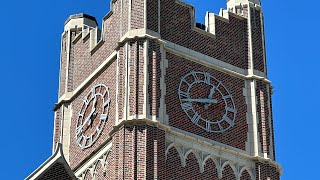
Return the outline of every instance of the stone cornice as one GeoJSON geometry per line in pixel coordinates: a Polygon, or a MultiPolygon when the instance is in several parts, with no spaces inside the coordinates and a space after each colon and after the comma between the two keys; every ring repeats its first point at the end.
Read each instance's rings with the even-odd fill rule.
{"type": "MultiPolygon", "coordinates": [[[[177,129],[161,123],[159,121],[155,121],[147,119],[134,119],[132,120],[124,120],[120,123],[112,128],[108,135],[105,139],[105,143],[104,143],[95,151],[90,155],[89,154],[90,157],[94,155],[99,152],[102,148],[106,146],[107,143],[109,143],[117,131],[127,126],[138,125],[147,125],[155,127],[157,127],[162,130],[169,134],[182,138],[195,143],[197,144],[201,144],[204,146],[208,147],[217,151],[236,156],[241,158],[247,160],[254,162],[260,162],[266,164],[268,164],[276,168],[277,170],[280,174],[282,173],[282,169],[280,165],[276,162],[272,160],[267,158],[268,159],[258,156],[251,156],[242,151],[237,150],[237,149],[217,142],[217,143],[213,144],[212,141],[210,142],[204,139],[199,139],[191,134],[187,134],[180,132],[177,131],[177,129]]],[[[87,162],[83,161],[84,162],[77,166],[77,167],[73,169],[76,170],[82,166],[87,162]]]]}

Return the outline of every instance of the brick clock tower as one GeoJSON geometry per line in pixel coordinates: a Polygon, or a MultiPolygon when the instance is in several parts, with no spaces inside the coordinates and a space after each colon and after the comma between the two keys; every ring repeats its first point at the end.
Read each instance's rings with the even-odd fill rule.
{"type": "Polygon", "coordinates": [[[65,23],[61,46],[59,98],[54,110],[55,118],[53,145],[53,155],[26,179],[73,179],[88,180],[149,179],[170,180],[175,179],[198,180],[216,179],[231,180],[280,180],[281,166],[276,163],[275,155],[272,108],[272,87],[267,75],[263,16],[260,0],[227,0],[227,10],[221,9],[219,15],[207,12],[205,18],[205,24],[196,23],[192,6],[179,0],[112,0],[110,11],[103,19],[102,29],[99,29],[95,17],[83,14],[71,15],[65,23]]]}

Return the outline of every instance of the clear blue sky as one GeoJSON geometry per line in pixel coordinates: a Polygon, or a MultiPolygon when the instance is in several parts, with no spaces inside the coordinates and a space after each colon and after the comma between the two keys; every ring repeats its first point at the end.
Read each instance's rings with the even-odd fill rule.
{"type": "MultiPolygon", "coordinates": [[[[31,0],[25,1],[19,0],[1,1],[0,9],[1,25],[0,32],[1,36],[0,51],[1,69],[0,73],[1,81],[0,95],[1,103],[0,113],[1,129],[1,143],[0,147],[1,161],[0,170],[2,179],[22,179],[35,169],[51,155],[53,123],[53,107],[57,100],[59,64],[60,39],[64,22],[69,15],[83,12],[95,16],[101,25],[102,17],[109,11],[109,0],[31,0]]],[[[282,180],[313,180],[319,178],[318,169],[320,141],[319,94],[320,85],[319,74],[320,59],[319,55],[320,49],[320,21],[317,9],[320,5],[320,1],[316,1],[278,0],[263,0],[263,7],[265,15],[265,23],[269,77],[273,82],[275,94],[273,98],[273,103],[277,158],[283,168],[282,180]]],[[[225,7],[225,0],[185,0],[197,7],[197,21],[204,21],[203,17],[206,10],[217,12],[219,8],[225,7]]]]}

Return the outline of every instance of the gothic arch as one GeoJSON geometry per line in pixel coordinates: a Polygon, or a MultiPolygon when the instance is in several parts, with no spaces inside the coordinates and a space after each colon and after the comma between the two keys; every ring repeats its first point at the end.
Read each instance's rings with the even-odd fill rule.
{"type": "Polygon", "coordinates": [[[201,158],[198,152],[193,149],[191,149],[187,151],[184,156],[184,163],[185,163],[183,167],[187,166],[186,165],[186,162],[189,155],[192,153],[194,154],[198,162],[200,173],[203,173],[202,162],[201,158]]]}
{"type": "Polygon", "coordinates": [[[203,160],[202,165],[203,171],[205,167],[207,161],[211,159],[214,163],[218,174],[220,174],[221,170],[221,166],[217,159],[212,155],[209,155],[203,160]]]}
{"type": "Polygon", "coordinates": [[[100,167],[103,173],[104,169],[104,164],[103,160],[100,159],[96,161],[93,166],[93,178],[96,179],[97,177],[98,176],[99,176],[98,168],[100,164],[100,167]]]}
{"type": "Polygon", "coordinates": [[[86,180],[91,180],[93,177],[92,169],[90,168],[86,170],[83,174],[83,178],[81,179],[86,180]]]}
{"type": "Polygon", "coordinates": [[[251,180],[254,180],[255,178],[253,173],[251,169],[247,166],[246,166],[242,168],[239,173],[239,180],[240,178],[241,177],[243,172],[246,171],[250,176],[251,180]]]}
{"type": "Polygon", "coordinates": [[[239,174],[237,169],[235,165],[231,162],[229,161],[228,161],[224,162],[224,163],[221,167],[221,174],[220,173],[219,176],[221,175],[221,177],[223,176],[223,172],[225,167],[228,165],[230,166],[234,173],[235,177],[238,177],[238,173],[239,174]]]}
{"type": "Polygon", "coordinates": [[[179,155],[182,167],[185,167],[185,159],[183,153],[183,152],[179,146],[178,146],[174,143],[173,143],[169,145],[166,150],[165,155],[166,159],[167,159],[169,151],[171,148],[175,148],[179,155]]]}

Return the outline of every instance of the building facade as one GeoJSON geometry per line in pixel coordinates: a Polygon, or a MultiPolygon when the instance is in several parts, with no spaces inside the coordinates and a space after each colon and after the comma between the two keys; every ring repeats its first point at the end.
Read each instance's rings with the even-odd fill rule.
{"type": "Polygon", "coordinates": [[[276,163],[275,154],[272,109],[272,87],[267,75],[263,12],[259,0],[227,0],[227,10],[221,9],[219,15],[207,12],[204,24],[195,23],[195,8],[179,0],[111,0],[110,12],[103,18],[103,24],[101,30],[94,17],[83,14],[71,15],[65,23],[61,46],[59,99],[54,109],[55,117],[53,144],[53,155],[26,179],[79,179],[83,180],[100,179],[116,180],[121,179],[188,179],[259,180],[280,180],[281,166],[276,163]]]}

